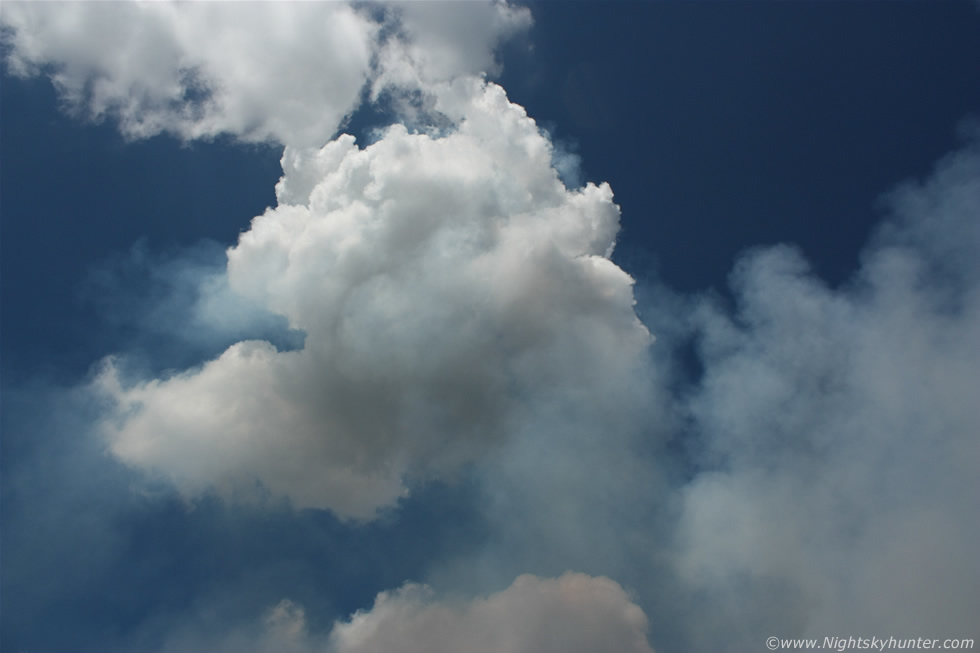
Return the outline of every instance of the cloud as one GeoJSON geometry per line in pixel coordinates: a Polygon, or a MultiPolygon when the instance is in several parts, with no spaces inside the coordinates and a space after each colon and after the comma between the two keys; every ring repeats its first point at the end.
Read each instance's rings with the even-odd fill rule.
{"type": "Polygon", "coordinates": [[[81,284],[79,295],[83,301],[94,306],[101,318],[105,338],[117,352],[124,352],[130,365],[138,358],[144,366],[156,370],[185,368],[218,355],[233,343],[246,339],[259,338],[273,342],[282,349],[294,349],[302,346],[303,333],[289,330],[285,319],[262,309],[230,289],[226,272],[227,256],[224,246],[212,241],[203,241],[162,254],[153,252],[142,239],[123,254],[117,255],[93,267],[81,284]]]}
{"type": "Polygon", "coordinates": [[[557,579],[545,579],[530,575],[521,575],[504,591],[470,601],[433,600],[425,587],[409,585],[395,592],[381,592],[371,610],[356,613],[348,622],[337,624],[330,636],[330,653],[362,653],[370,651],[387,651],[440,653],[463,650],[478,653],[497,651],[582,653],[615,650],[625,653],[647,653],[651,651],[645,637],[647,622],[642,610],[632,602],[620,585],[610,579],[567,572],[557,579]]]}
{"type": "Polygon", "coordinates": [[[210,652],[217,653],[311,653],[315,651],[326,651],[322,639],[309,633],[305,608],[287,599],[283,599],[264,614],[262,618],[251,623],[220,624],[204,615],[176,626],[168,635],[166,640],[158,650],[162,653],[210,652]]]}
{"type": "MultiPolygon", "coordinates": [[[[769,630],[823,636],[832,632],[885,632],[913,636],[976,635],[975,607],[980,601],[980,576],[974,554],[980,544],[980,527],[971,518],[980,489],[975,470],[980,459],[980,416],[974,396],[980,384],[980,270],[975,253],[980,245],[980,150],[975,143],[941,162],[932,178],[922,184],[906,184],[884,199],[892,215],[865,253],[860,274],[846,287],[832,290],[812,274],[798,250],[782,246],[749,253],[732,274],[737,311],[731,316],[714,302],[703,303],[694,318],[701,332],[704,377],[689,407],[704,448],[699,473],[681,492],[682,508],[676,552],[680,575],[689,586],[716,596],[743,595],[741,614],[768,623],[769,630]]],[[[732,625],[724,624],[717,636],[731,639],[732,625]]]]}
{"type": "Polygon", "coordinates": [[[379,75],[372,82],[372,92],[376,96],[385,90],[399,89],[406,90],[426,89],[431,85],[480,71],[494,77],[501,72],[501,65],[494,54],[499,43],[529,29],[534,21],[527,7],[517,7],[499,2],[463,2],[447,4],[409,1],[390,4],[386,22],[396,37],[386,39],[379,53],[379,75]]]}
{"type": "Polygon", "coordinates": [[[368,16],[342,3],[301,3],[287,10],[275,3],[12,3],[5,5],[4,22],[11,47],[7,62],[14,74],[31,75],[46,69],[64,101],[93,118],[114,117],[127,137],[144,138],[166,131],[184,139],[205,138],[228,132],[248,141],[304,142],[328,138],[354,106],[369,75],[378,25],[368,16]]]}
{"type": "Polygon", "coordinates": [[[558,578],[543,578],[522,574],[508,588],[488,596],[471,599],[436,597],[430,587],[411,583],[393,591],[380,593],[370,609],[356,612],[349,620],[336,623],[327,636],[311,633],[304,608],[285,598],[254,623],[236,627],[229,632],[203,632],[205,624],[188,625],[174,632],[160,651],[236,651],[255,653],[322,651],[328,653],[448,653],[460,650],[475,653],[502,651],[517,653],[594,653],[613,650],[623,653],[653,653],[646,641],[647,618],[618,583],[606,578],[568,572],[558,578]]]}
{"type": "Polygon", "coordinates": [[[112,453],[132,465],[160,471],[190,496],[215,485],[226,492],[247,494],[257,480],[273,493],[289,496],[297,507],[329,508],[344,516],[367,518],[404,495],[413,480],[450,475],[494,446],[528,431],[537,414],[575,405],[607,413],[642,358],[651,337],[633,313],[632,279],[609,260],[620,215],[607,185],[568,191],[552,167],[552,146],[520,107],[509,103],[501,87],[467,77],[440,88],[437,107],[459,126],[441,138],[392,126],[379,141],[361,150],[345,135],[318,151],[286,149],[277,207],[256,218],[227,256],[230,288],[280,316],[307,335],[303,350],[281,352],[265,341],[241,341],[201,368],[165,378],[128,383],[109,362],[99,384],[118,406],[104,427],[112,453]]]}
{"type": "Polygon", "coordinates": [[[474,3],[436,9],[424,3],[356,6],[341,2],[295,3],[145,3],[141,2],[69,3],[7,2],[2,17],[8,69],[19,76],[48,75],[68,108],[94,119],[113,118],[128,138],[147,138],[164,132],[189,140],[229,134],[247,142],[269,142],[318,147],[329,140],[358,105],[370,80],[377,93],[388,83],[439,82],[464,74],[498,69],[494,51],[501,39],[530,26],[530,12],[500,2],[474,3]]]}
{"type": "MultiPolygon", "coordinates": [[[[118,319],[221,351],[198,367],[140,377],[122,358],[106,360],[94,388],[109,405],[98,417],[100,433],[114,458],[169,480],[187,498],[217,490],[225,497],[285,496],[297,507],[329,509],[344,518],[370,520],[428,479],[476,478],[486,547],[432,563],[430,584],[480,594],[525,571],[509,588],[485,598],[448,600],[417,584],[380,594],[374,604],[320,636],[299,605],[283,600],[256,624],[195,623],[169,630],[164,650],[374,651],[475,650],[648,651],[644,606],[654,624],[652,638],[681,650],[750,650],[770,635],[973,636],[980,578],[975,560],[980,418],[974,396],[980,384],[980,150],[975,143],[940,163],[931,180],[898,188],[885,201],[891,216],[868,247],[858,276],[834,289],[812,274],[802,254],[789,245],[756,250],[743,257],[732,274],[733,310],[716,299],[671,297],[644,312],[666,337],[651,354],[651,336],[634,312],[633,280],[610,260],[620,217],[608,185],[568,188],[558,176],[577,167],[500,88],[466,73],[495,70],[495,45],[531,24],[529,12],[502,4],[370,6],[323,3],[276,5],[113,3],[54,5],[5,3],[3,16],[8,68],[18,75],[49,73],[66,103],[93,118],[112,117],[134,139],[166,132],[187,140],[229,134],[243,140],[285,143],[276,207],[255,218],[234,247],[195,259],[122,265],[150,277],[148,297],[134,297],[118,319]],[[334,133],[364,97],[390,99],[404,124],[388,127],[367,147],[334,133]],[[663,349],[696,338],[699,373],[683,380],[663,349]],[[285,325],[306,337],[281,348],[268,340],[285,325]],[[635,598],[600,572],[638,586],[635,598]],[[543,578],[571,568],[592,573],[543,578]]],[[[5,536],[4,545],[22,565],[4,587],[27,588],[49,561],[66,556],[56,528],[86,515],[72,501],[77,472],[39,518],[7,490],[37,497],[44,451],[4,471],[4,514],[46,539],[35,557],[34,538],[5,536]]],[[[125,507],[93,513],[74,532],[97,547],[82,548],[63,587],[38,587],[15,617],[28,623],[35,605],[55,603],[110,567],[129,540],[109,524],[125,507]]],[[[131,477],[116,469],[103,494],[114,497],[131,477]]],[[[60,432],[84,432],[87,419],[70,415],[60,432]]],[[[105,462],[86,448],[93,477],[105,462]]],[[[94,413],[89,394],[73,398],[94,413]]]]}

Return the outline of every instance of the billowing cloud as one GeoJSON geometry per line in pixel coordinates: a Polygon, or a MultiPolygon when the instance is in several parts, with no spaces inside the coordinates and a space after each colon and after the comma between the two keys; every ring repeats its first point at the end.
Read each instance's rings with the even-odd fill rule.
{"type": "Polygon", "coordinates": [[[7,2],[2,15],[8,67],[16,75],[48,74],[67,106],[92,118],[114,117],[125,136],[143,138],[166,132],[187,140],[229,134],[246,141],[266,141],[318,147],[328,140],[359,103],[370,79],[377,93],[387,83],[407,84],[411,81],[444,82],[458,75],[495,69],[494,50],[501,39],[530,25],[530,12],[500,3],[467,3],[463,8],[439,8],[437,22],[423,3],[392,4],[383,8],[339,2],[312,2],[285,6],[279,3],[158,3],[154,2],[66,3],[7,2]]]}
{"type": "Polygon", "coordinates": [[[330,636],[330,653],[363,653],[379,651],[413,653],[430,653],[511,651],[515,653],[588,653],[613,650],[625,653],[651,653],[645,634],[647,623],[645,615],[618,583],[606,578],[567,573],[553,580],[529,575],[519,576],[507,590],[470,601],[433,601],[424,587],[409,585],[397,591],[380,594],[371,610],[357,613],[348,622],[337,624],[330,636]]]}
{"type": "Polygon", "coordinates": [[[353,653],[487,653],[506,651],[513,653],[598,653],[612,650],[622,653],[653,653],[646,640],[647,618],[620,585],[607,578],[567,573],[556,579],[522,574],[505,590],[473,599],[437,598],[429,586],[410,584],[393,591],[380,593],[370,609],[356,612],[349,620],[336,623],[327,636],[311,632],[304,607],[285,599],[269,610],[259,622],[234,628],[229,632],[204,633],[201,623],[175,631],[161,651],[240,651],[250,653],[294,652],[353,653]]]}
{"type": "Polygon", "coordinates": [[[280,352],[267,342],[242,341],[200,369],[133,385],[121,380],[111,363],[100,380],[119,407],[105,427],[112,452],[129,464],[161,471],[190,495],[214,485],[234,493],[260,482],[273,493],[288,495],[297,506],[327,508],[346,516],[367,517],[404,494],[410,479],[446,475],[530,426],[536,413],[587,403],[593,411],[607,410],[640,362],[651,337],[633,312],[632,279],[609,260],[618,226],[619,211],[606,184],[568,191],[551,165],[552,146],[521,108],[509,103],[501,87],[467,77],[440,89],[437,108],[459,125],[442,138],[392,126],[379,141],[361,150],[345,135],[317,151],[287,149],[283,157],[284,177],[277,188],[279,205],[256,218],[227,256],[230,288],[285,318],[307,335],[303,350],[280,352]]]}
{"type": "Polygon", "coordinates": [[[512,6],[501,2],[470,2],[442,3],[409,1],[392,3],[388,12],[388,22],[398,38],[387,39],[379,52],[378,76],[373,82],[372,91],[376,95],[387,88],[413,90],[427,87],[432,84],[451,80],[462,75],[479,71],[493,76],[500,72],[500,64],[494,53],[499,42],[529,28],[533,22],[528,8],[512,6]]]}
{"type": "Polygon", "coordinates": [[[52,81],[67,104],[95,118],[114,117],[125,135],[140,139],[166,131],[188,140],[230,132],[246,140],[300,142],[328,138],[357,103],[361,89],[368,79],[379,26],[368,16],[343,3],[301,3],[287,10],[275,3],[11,3],[5,5],[4,20],[12,47],[7,61],[14,73],[27,75],[48,67],[52,81]]]}
{"type": "MultiPolygon", "coordinates": [[[[680,574],[690,586],[717,596],[747,595],[738,612],[792,632],[821,636],[834,632],[886,632],[911,636],[976,635],[975,606],[980,604],[980,572],[974,558],[980,543],[980,526],[972,519],[980,489],[976,471],[980,458],[980,412],[975,396],[980,384],[980,228],[980,151],[975,144],[943,161],[929,182],[904,186],[886,198],[893,215],[866,253],[860,274],[847,287],[832,290],[814,276],[797,250],[783,246],[754,252],[741,261],[732,277],[738,311],[731,317],[713,304],[703,304],[697,317],[703,337],[704,380],[690,407],[706,448],[701,471],[683,490],[677,557],[680,574]]],[[[717,635],[730,638],[733,627],[726,623],[717,635]]]]}

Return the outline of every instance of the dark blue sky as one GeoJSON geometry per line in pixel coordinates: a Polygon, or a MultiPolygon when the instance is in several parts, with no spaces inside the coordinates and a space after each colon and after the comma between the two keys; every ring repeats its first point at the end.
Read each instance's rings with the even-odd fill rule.
{"type": "Polygon", "coordinates": [[[542,2],[532,5],[538,21],[533,53],[526,64],[508,67],[502,84],[540,123],[555,123],[557,135],[577,143],[588,179],[610,181],[624,213],[619,255],[629,270],[641,276],[650,265],[672,286],[685,292],[722,285],[737,253],[749,247],[779,242],[795,242],[814,260],[818,272],[834,284],[844,280],[856,268],[857,256],[879,215],[874,206],[876,198],[901,180],[926,175],[936,160],[958,146],[957,123],[977,115],[980,99],[980,40],[976,36],[977,10],[974,4],[949,2],[615,2],[601,8],[586,2],[542,2]]]}
{"type": "MultiPolygon", "coordinates": [[[[355,529],[320,511],[295,512],[277,503],[257,512],[206,497],[192,512],[167,487],[148,495],[129,492],[138,473],[107,462],[99,444],[80,439],[99,409],[70,391],[103,356],[124,350],[146,358],[151,369],[179,369],[207,360],[245,336],[289,339],[284,321],[268,316],[248,333],[230,332],[191,343],[132,317],[165,291],[151,275],[157,263],[185,256],[214,268],[252,219],[274,204],[281,147],[239,144],[229,139],[183,145],[168,135],[127,143],[111,119],[95,125],[64,112],[46,78],[16,79],[5,68],[0,86],[0,368],[2,376],[2,649],[14,651],[97,651],[142,644],[155,650],[174,615],[196,614],[202,621],[239,618],[287,595],[307,606],[310,628],[327,629],[332,620],[369,605],[377,592],[423,576],[433,562],[478,552],[490,526],[476,508],[479,492],[466,483],[448,489],[439,483],[420,489],[389,518],[355,529]],[[230,586],[240,602],[207,614],[198,607],[230,586]],[[132,262],[134,246],[146,265],[132,262]]],[[[680,295],[725,288],[734,262],[746,249],[783,242],[796,244],[832,287],[849,280],[883,211],[877,198],[903,180],[928,175],[937,161],[961,145],[960,125],[980,119],[980,9],[970,2],[558,2],[529,2],[536,25],[504,48],[501,85],[561,146],[579,155],[585,180],[609,182],[622,209],[622,230],[613,259],[643,284],[658,280],[680,295]]],[[[650,619],[667,634],[650,638],[654,646],[689,642],[669,629],[670,611],[650,619]]]]}
{"type": "Polygon", "coordinates": [[[62,112],[51,84],[41,78],[23,80],[7,76],[3,78],[2,113],[3,144],[0,161],[3,178],[3,356],[7,380],[41,372],[67,381],[85,371],[93,361],[115,349],[113,339],[121,334],[108,334],[91,298],[87,300],[81,283],[98,266],[124,254],[139,241],[159,256],[207,239],[231,245],[253,217],[275,202],[273,187],[280,174],[279,148],[222,143],[183,145],[167,136],[127,144],[110,121],[98,125],[84,124],[62,112]]]}

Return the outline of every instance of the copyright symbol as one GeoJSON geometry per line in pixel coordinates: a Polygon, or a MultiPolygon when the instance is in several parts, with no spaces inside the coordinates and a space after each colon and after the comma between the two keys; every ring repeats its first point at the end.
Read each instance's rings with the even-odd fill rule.
{"type": "Polygon", "coordinates": [[[779,645],[779,641],[777,637],[773,636],[766,639],[766,645],[768,649],[772,650],[776,650],[779,645]]]}

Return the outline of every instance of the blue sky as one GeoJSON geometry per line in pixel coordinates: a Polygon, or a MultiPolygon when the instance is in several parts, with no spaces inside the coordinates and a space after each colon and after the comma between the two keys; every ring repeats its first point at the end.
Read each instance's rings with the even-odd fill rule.
{"type": "Polygon", "coordinates": [[[2,648],[20,651],[756,651],[768,637],[975,637],[980,571],[975,557],[980,368],[980,149],[980,12],[974,2],[425,3],[352,7],[342,4],[4,4],[0,133],[2,319],[2,648]]]}

